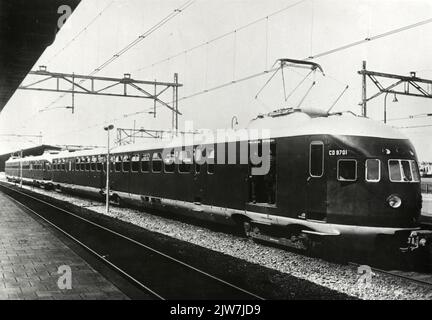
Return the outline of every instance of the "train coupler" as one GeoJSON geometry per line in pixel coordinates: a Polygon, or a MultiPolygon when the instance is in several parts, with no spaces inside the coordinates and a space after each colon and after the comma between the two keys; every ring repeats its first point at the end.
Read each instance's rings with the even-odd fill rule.
{"type": "Polygon", "coordinates": [[[428,246],[432,245],[432,231],[430,230],[418,230],[414,231],[411,231],[410,235],[408,236],[406,244],[404,246],[400,247],[400,251],[404,253],[407,252],[411,252],[416,250],[420,248],[425,248],[428,246]]]}

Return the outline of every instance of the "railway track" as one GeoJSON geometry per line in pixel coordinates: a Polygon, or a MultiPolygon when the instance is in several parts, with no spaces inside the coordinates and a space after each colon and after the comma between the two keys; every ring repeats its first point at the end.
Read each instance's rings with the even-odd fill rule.
{"type": "Polygon", "coordinates": [[[135,286],[155,299],[165,300],[180,299],[213,299],[264,300],[260,296],[195,267],[127,236],[48,202],[11,187],[0,181],[0,190],[21,207],[42,219],[113,269],[135,286]]]}
{"type": "MultiPolygon", "coordinates": [[[[386,270],[378,268],[372,267],[370,267],[372,272],[383,274],[388,276],[400,278],[408,281],[413,282],[427,286],[432,287],[432,274],[424,273],[413,271],[391,270],[386,270]]],[[[362,265],[357,263],[351,262],[348,264],[356,267],[360,267],[362,265]]]]}

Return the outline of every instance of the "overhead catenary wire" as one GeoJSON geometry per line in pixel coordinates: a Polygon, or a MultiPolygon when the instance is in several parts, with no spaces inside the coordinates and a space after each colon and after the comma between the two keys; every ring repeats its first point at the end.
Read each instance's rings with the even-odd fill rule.
{"type": "Polygon", "coordinates": [[[236,28],[235,29],[215,37],[210,40],[204,42],[177,53],[173,55],[153,63],[140,68],[134,71],[141,71],[169,61],[185,54],[187,54],[204,46],[206,46],[212,43],[220,40],[252,26],[260,22],[265,21],[268,25],[268,20],[269,18],[279,14],[307,1],[308,0],[303,0],[296,2],[263,17],[236,28]]]}
{"type": "MultiPolygon", "coordinates": [[[[316,58],[326,56],[338,52],[369,42],[386,37],[392,35],[427,24],[432,23],[432,18],[416,23],[412,24],[399,28],[393,29],[383,33],[361,40],[354,42],[326,51],[305,58],[302,60],[311,60],[316,58]]],[[[210,92],[232,85],[248,80],[265,75],[269,72],[276,71],[277,68],[269,70],[265,70],[242,78],[218,85],[214,87],[206,89],[180,98],[179,101],[185,100],[194,97],[210,92]]]]}
{"type": "MultiPolygon", "coordinates": [[[[338,52],[372,41],[385,37],[399,33],[407,30],[421,26],[432,22],[432,18],[399,28],[395,29],[367,38],[338,47],[334,49],[319,53],[308,57],[303,60],[308,60],[332,54],[338,52]]],[[[189,99],[193,97],[223,88],[232,85],[255,78],[256,78],[277,70],[277,67],[272,69],[266,70],[242,78],[218,85],[214,87],[210,88],[194,93],[190,95],[181,97],[178,101],[189,99]]],[[[147,111],[142,112],[134,113],[135,114],[147,113],[147,111]]],[[[202,45],[208,44],[210,42],[206,42],[202,45]]],[[[188,52],[185,51],[178,55],[188,52]]],[[[226,36],[231,33],[229,33],[224,35],[226,36]]],[[[96,125],[91,127],[96,127],[96,125]]],[[[198,48],[198,46],[194,48],[198,48]]],[[[301,3],[302,1],[298,2],[301,3]]]]}
{"type": "Polygon", "coordinates": [[[64,46],[60,49],[49,59],[48,58],[47,64],[51,63],[51,62],[65,50],[75,41],[93,25],[103,14],[107,9],[109,9],[116,0],[112,0],[109,4],[102,9],[91,21],[74,36],[73,35],[72,39],[67,42],[65,46],[64,46]]]}
{"type": "MultiPolygon", "coordinates": [[[[94,69],[88,76],[93,76],[101,71],[131,49],[140,43],[146,38],[159,29],[167,23],[185,10],[193,4],[196,0],[189,0],[179,7],[173,10],[173,11],[151,27],[145,32],[132,41],[104,62],[99,66],[94,69]]],[[[64,93],[46,107],[49,108],[56,103],[66,95],[66,93],[64,93]]],[[[83,80],[78,83],[81,84],[86,81],[83,80]]]]}

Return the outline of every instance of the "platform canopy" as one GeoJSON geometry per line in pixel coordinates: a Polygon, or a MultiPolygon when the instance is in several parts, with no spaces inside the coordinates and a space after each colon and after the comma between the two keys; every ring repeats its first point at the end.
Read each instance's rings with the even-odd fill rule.
{"type": "Polygon", "coordinates": [[[68,5],[73,11],[81,1],[79,0],[0,0],[0,112],[4,107],[28,73],[47,47],[53,43],[56,35],[59,30],[58,23],[64,12],[59,13],[59,7],[63,5],[68,5]]]}

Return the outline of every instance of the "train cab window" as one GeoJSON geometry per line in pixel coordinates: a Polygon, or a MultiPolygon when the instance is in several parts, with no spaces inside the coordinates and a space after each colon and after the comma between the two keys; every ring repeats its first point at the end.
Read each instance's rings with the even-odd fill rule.
{"type": "Polygon", "coordinates": [[[381,178],[381,161],[378,159],[368,159],[366,160],[365,171],[365,180],[368,182],[379,182],[381,178]]]}
{"type": "Polygon", "coordinates": [[[141,171],[144,172],[149,172],[150,170],[150,154],[146,153],[141,155],[141,171]]]}
{"type": "Polygon", "coordinates": [[[340,181],[356,181],[357,179],[357,161],[355,160],[338,160],[337,171],[337,179],[340,181]]]}
{"type": "Polygon", "coordinates": [[[139,172],[140,168],[140,158],[139,154],[135,154],[132,156],[131,163],[131,171],[134,172],[139,172]]]}
{"type": "Polygon", "coordinates": [[[214,174],[215,170],[215,151],[212,147],[209,151],[208,149],[207,167],[207,172],[210,174],[214,174]]]}
{"type": "Polygon", "coordinates": [[[389,160],[389,165],[390,181],[395,182],[420,182],[420,177],[416,160],[389,160]]]}
{"type": "Polygon", "coordinates": [[[192,152],[188,150],[182,150],[179,154],[179,169],[178,169],[180,173],[190,173],[191,168],[193,161],[192,156],[192,152]]]}
{"type": "Polygon", "coordinates": [[[419,167],[417,162],[413,160],[410,161],[410,162],[413,175],[413,181],[416,182],[420,182],[420,174],[419,167]]]}
{"type": "Polygon", "coordinates": [[[175,169],[175,156],[174,151],[171,151],[171,152],[164,155],[164,169],[166,173],[174,173],[175,169]]]}
{"type": "Polygon", "coordinates": [[[162,170],[162,158],[160,153],[153,153],[152,160],[152,172],[161,172],[162,170]]]}
{"type": "Polygon", "coordinates": [[[320,141],[315,141],[310,144],[309,164],[310,168],[310,176],[313,177],[322,177],[324,172],[324,144],[320,141]]]}
{"type": "Polygon", "coordinates": [[[122,157],[120,156],[116,156],[115,159],[115,165],[114,163],[115,172],[121,172],[122,162],[122,157]]]}
{"type": "Polygon", "coordinates": [[[123,156],[123,172],[129,172],[130,170],[131,163],[131,159],[130,155],[127,155],[123,156]]]}

